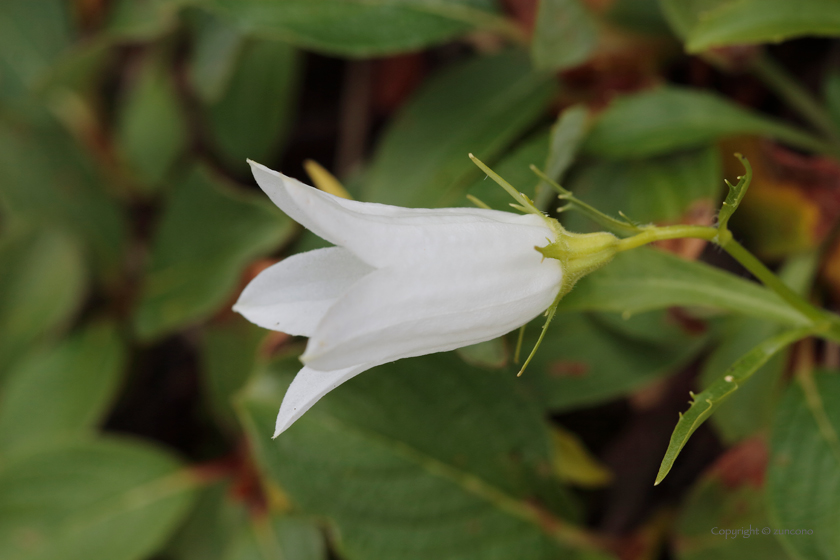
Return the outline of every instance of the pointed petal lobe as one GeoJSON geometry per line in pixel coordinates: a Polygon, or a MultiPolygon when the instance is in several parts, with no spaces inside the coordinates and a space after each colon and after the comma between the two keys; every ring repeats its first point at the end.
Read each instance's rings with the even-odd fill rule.
{"type": "Polygon", "coordinates": [[[543,219],[534,215],[522,215],[492,210],[467,208],[415,209],[341,199],[320,191],[251,161],[252,172],[259,185],[279,207],[291,217],[321,237],[352,252],[362,260],[377,268],[392,265],[413,263],[432,258],[437,259],[466,252],[476,253],[476,257],[492,258],[522,238],[522,229],[532,229],[534,244],[546,245],[546,238],[553,239],[554,235],[543,219]]]}
{"type": "Polygon", "coordinates": [[[362,372],[375,366],[373,364],[362,364],[331,371],[316,371],[309,367],[305,367],[298,372],[286,393],[283,400],[277,417],[274,438],[281,434],[326,394],[348,380],[362,372]]]}
{"type": "Polygon", "coordinates": [[[250,321],[262,327],[295,335],[310,336],[331,305],[355,283],[374,270],[341,247],[332,247],[293,255],[266,269],[250,282],[240,296],[233,309],[250,321]]]}

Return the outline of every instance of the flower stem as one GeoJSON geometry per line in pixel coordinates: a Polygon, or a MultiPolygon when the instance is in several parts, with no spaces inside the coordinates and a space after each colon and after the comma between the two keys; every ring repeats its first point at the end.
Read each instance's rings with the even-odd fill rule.
{"type": "Polygon", "coordinates": [[[829,320],[827,316],[808,302],[784,283],[757,258],[731,237],[720,245],[720,246],[766,286],[775,292],[790,305],[816,324],[823,323],[827,325],[829,320]]]}
{"type": "Polygon", "coordinates": [[[756,257],[735,240],[727,230],[720,231],[716,228],[707,226],[675,225],[663,227],[650,227],[641,233],[618,241],[617,247],[618,251],[630,250],[655,241],[682,238],[699,238],[716,243],[768,288],[772,290],[791,306],[798,311],[815,326],[820,328],[822,336],[835,340],[840,340],[840,317],[816,308],[784,283],[756,257]]]}

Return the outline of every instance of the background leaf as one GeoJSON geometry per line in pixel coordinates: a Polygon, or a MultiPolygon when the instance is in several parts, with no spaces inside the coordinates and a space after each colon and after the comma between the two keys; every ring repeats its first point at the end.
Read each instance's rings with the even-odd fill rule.
{"type": "Polygon", "coordinates": [[[66,235],[55,231],[43,230],[38,232],[20,232],[4,236],[0,241],[0,381],[7,377],[10,366],[37,343],[49,339],[65,328],[81,304],[86,290],[86,274],[82,257],[76,244],[66,235]]]}
{"type": "Polygon", "coordinates": [[[127,239],[127,228],[124,211],[107,189],[114,186],[104,182],[90,159],[64,130],[48,114],[36,113],[26,122],[0,119],[0,177],[3,187],[0,191],[0,206],[6,219],[33,227],[63,228],[77,236],[84,246],[102,276],[112,280],[123,256],[127,239]]]}
{"type": "Polygon", "coordinates": [[[791,2],[784,0],[748,0],[734,1],[730,0],[704,13],[695,26],[689,31],[686,48],[690,52],[697,52],[717,47],[755,43],[778,42],[805,35],[816,36],[840,36],[840,6],[832,0],[804,0],[797,2],[791,2]]]}
{"type": "Polygon", "coordinates": [[[157,232],[140,302],[135,312],[134,323],[139,336],[148,340],[208,317],[229,299],[245,266],[253,260],[279,246],[292,232],[292,222],[262,196],[237,192],[203,168],[195,168],[173,189],[157,232]]]}
{"type": "Polygon", "coordinates": [[[779,406],[773,428],[767,497],[774,528],[810,532],[806,534],[783,534],[779,538],[794,557],[810,560],[835,558],[840,552],[840,534],[835,530],[840,524],[840,510],[837,490],[840,486],[840,444],[836,438],[840,427],[840,379],[834,371],[815,376],[814,392],[807,394],[799,383],[792,383],[779,406]]]}
{"type": "Polygon", "coordinates": [[[677,150],[701,146],[718,139],[739,134],[753,134],[770,137],[804,149],[823,149],[822,145],[807,134],[781,122],[740,107],[724,98],[709,92],[673,86],[667,86],[622,97],[613,102],[601,115],[594,125],[584,147],[589,153],[615,159],[648,157],[677,150]]]}
{"type": "Polygon", "coordinates": [[[610,311],[627,315],[675,306],[689,306],[732,311],[788,325],[805,325],[807,320],[787,305],[774,293],[754,282],[740,278],[703,263],[687,261],[674,255],[653,249],[641,248],[629,253],[619,254],[609,265],[582,279],[571,293],[562,299],[557,311],[610,311]]]}
{"type": "Polygon", "coordinates": [[[211,5],[248,32],[285,40],[308,49],[342,56],[372,56],[412,50],[441,42],[478,27],[505,28],[503,21],[495,15],[495,3],[490,0],[448,0],[444,1],[424,0],[369,1],[355,0],[212,0],[211,5]]]}
{"type": "Polygon", "coordinates": [[[791,558],[774,535],[767,514],[764,496],[764,474],[767,458],[766,444],[760,440],[751,440],[727,451],[708,469],[692,490],[681,513],[675,538],[676,557],[680,560],[736,560],[746,558],[759,558],[769,560],[787,560],[791,558]],[[770,527],[770,534],[763,534],[764,529],[770,527]],[[727,535],[726,530],[734,532],[727,535]]]}
{"type": "Polygon", "coordinates": [[[128,164],[149,188],[158,187],[176,160],[186,147],[187,131],[172,77],[168,74],[167,53],[150,53],[142,63],[136,83],[130,90],[124,103],[117,132],[119,146],[128,164]]]}
{"type": "Polygon", "coordinates": [[[92,431],[112,405],[121,381],[126,359],[123,344],[112,325],[98,324],[86,328],[55,347],[37,352],[21,361],[12,372],[5,384],[0,401],[0,457],[7,458],[14,454],[56,443],[75,439],[92,431]]]}
{"type": "Polygon", "coordinates": [[[13,98],[21,96],[36,88],[41,80],[51,71],[51,66],[66,51],[74,37],[68,5],[60,0],[43,0],[36,2],[25,0],[6,0],[0,6],[0,98],[13,98]]]}
{"type": "Polygon", "coordinates": [[[579,0],[540,0],[534,32],[531,44],[531,55],[536,68],[555,70],[575,66],[585,61],[598,44],[598,31],[594,17],[588,12],[585,4],[579,0]]]}
{"type": "Polygon", "coordinates": [[[0,471],[0,553],[5,560],[139,560],[156,551],[186,513],[192,500],[191,486],[195,483],[169,455],[151,445],[112,438],[99,441],[65,444],[4,465],[0,471]]]}
{"type": "MultiPolygon", "coordinates": [[[[709,218],[717,206],[722,184],[720,158],[716,148],[710,146],[705,148],[642,160],[595,160],[582,163],[565,184],[579,198],[609,215],[618,216],[621,211],[631,219],[643,223],[683,222],[687,219],[701,218],[707,213],[709,218]]],[[[571,212],[562,216],[563,225],[574,232],[601,231],[601,227],[596,225],[583,215],[571,212]]]]}
{"type": "Polygon", "coordinates": [[[239,171],[247,168],[246,158],[267,163],[274,158],[291,124],[299,71],[298,53],[295,49],[281,42],[246,40],[242,45],[224,94],[206,108],[208,123],[214,141],[225,161],[230,167],[239,171]]]}
{"type": "Polygon", "coordinates": [[[414,207],[435,207],[459,203],[468,185],[483,175],[467,156],[471,152],[489,164],[508,146],[525,132],[543,114],[555,88],[548,75],[531,72],[527,59],[520,52],[508,51],[496,56],[482,57],[450,67],[428,81],[409,103],[391,122],[377,148],[365,181],[364,198],[382,203],[414,207]]]}
{"type": "MultiPolygon", "coordinates": [[[[697,355],[708,339],[704,332],[687,332],[674,317],[665,312],[644,313],[625,319],[617,315],[602,313],[568,313],[557,318],[550,327],[540,348],[522,379],[526,383],[534,388],[534,392],[549,410],[555,411],[579,408],[626,394],[677,370],[697,355]]],[[[526,353],[536,341],[540,330],[532,325],[526,333],[523,349],[526,353]]]]}
{"type": "Polygon", "coordinates": [[[280,484],[304,511],[328,516],[336,525],[341,539],[339,547],[347,558],[447,558],[554,558],[571,552],[549,540],[537,510],[566,512],[570,508],[561,488],[545,477],[551,471],[547,432],[540,411],[523,396],[513,377],[472,368],[444,353],[383,366],[356,378],[329,394],[277,440],[268,440],[281,398],[296,364],[279,365],[253,384],[243,396],[242,407],[251,440],[268,475],[280,484]],[[539,494],[542,504],[532,502],[539,494]]]}
{"type": "Polygon", "coordinates": [[[298,517],[273,513],[259,513],[249,512],[245,503],[235,501],[235,489],[223,483],[209,487],[201,492],[191,515],[167,551],[167,558],[171,557],[175,560],[274,560],[279,558],[297,560],[323,560],[327,558],[323,535],[312,522],[298,517]]]}

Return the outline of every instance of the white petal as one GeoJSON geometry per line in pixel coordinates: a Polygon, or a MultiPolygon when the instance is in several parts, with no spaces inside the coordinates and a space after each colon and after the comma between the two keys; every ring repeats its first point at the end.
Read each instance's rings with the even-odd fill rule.
{"type": "Polygon", "coordinates": [[[358,364],[347,368],[330,371],[316,371],[309,367],[305,367],[300,370],[289,387],[283,399],[277,419],[274,437],[278,436],[290,426],[317,402],[320,398],[346,381],[375,365],[376,364],[358,364]]]}
{"type": "Polygon", "coordinates": [[[355,283],[374,270],[341,247],[331,247],[293,255],[266,269],[253,279],[243,291],[233,309],[250,321],[262,327],[295,335],[310,336],[331,305],[355,283]]]}
{"type": "Polygon", "coordinates": [[[542,261],[539,253],[527,247],[523,252],[496,255],[495,260],[473,259],[466,255],[459,261],[450,260],[428,261],[423,268],[391,268],[379,269],[362,279],[331,307],[311,337],[302,359],[309,366],[324,370],[336,369],[363,362],[384,363],[402,358],[449,350],[495,338],[524,324],[550,306],[559,290],[562,273],[559,261],[548,259],[542,261]]]}
{"type": "Polygon", "coordinates": [[[533,244],[546,245],[546,238],[553,238],[553,233],[540,216],[471,208],[414,209],[340,199],[250,161],[253,174],[260,186],[279,207],[291,217],[321,237],[337,245],[345,247],[364,261],[377,268],[395,264],[403,264],[431,258],[437,259],[463,254],[465,249],[491,258],[521,239],[522,228],[533,228],[533,244]]]}

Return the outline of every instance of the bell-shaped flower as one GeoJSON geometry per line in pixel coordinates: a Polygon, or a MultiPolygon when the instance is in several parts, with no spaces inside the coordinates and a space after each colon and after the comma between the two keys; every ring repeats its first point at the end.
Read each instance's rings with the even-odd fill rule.
{"type": "Polygon", "coordinates": [[[365,370],[399,359],[452,350],[496,338],[524,324],[549,308],[558,296],[565,274],[560,260],[545,257],[537,248],[557,241],[557,232],[543,216],[474,208],[414,209],[337,198],[251,161],[254,178],[273,202],[294,220],[335,246],[290,256],[259,274],[244,290],[234,308],[251,322],[268,329],[309,337],[302,368],[287,391],[277,419],[275,438],[324,395],[365,370]]]}

